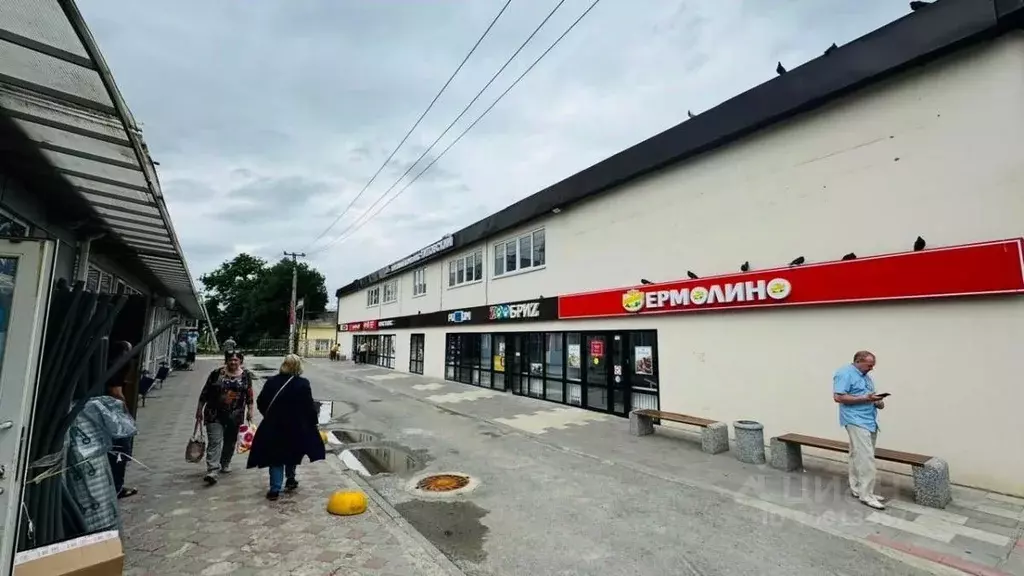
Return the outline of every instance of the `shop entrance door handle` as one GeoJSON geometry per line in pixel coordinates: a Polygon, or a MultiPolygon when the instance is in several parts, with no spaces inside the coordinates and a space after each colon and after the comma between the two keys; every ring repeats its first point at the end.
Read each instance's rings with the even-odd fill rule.
{"type": "Polygon", "coordinates": [[[7,420],[9,421],[0,422],[0,431],[8,430],[12,428],[14,424],[13,421],[7,420]]]}

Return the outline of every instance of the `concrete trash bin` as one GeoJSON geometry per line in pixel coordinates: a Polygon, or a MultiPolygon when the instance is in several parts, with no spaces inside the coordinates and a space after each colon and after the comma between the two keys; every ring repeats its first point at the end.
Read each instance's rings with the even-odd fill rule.
{"type": "Polygon", "coordinates": [[[744,463],[755,464],[762,464],[766,463],[765,452],[763,425],[755,421],[749,420],[738,420],[733,423],[737,459],[744,463]]]}

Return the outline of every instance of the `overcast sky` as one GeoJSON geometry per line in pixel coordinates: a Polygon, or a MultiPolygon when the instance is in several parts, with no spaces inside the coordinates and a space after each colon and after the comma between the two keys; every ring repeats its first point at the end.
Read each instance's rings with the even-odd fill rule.
{"type": "MultiPolygon", "coordinates": [[[[817,56],[834,41],[840,45],[909,12],[907,2],[896,0],[604,0],[483,120],[399,198],[354,234],[324,250],[316,249],[339,236],[410,166],[556,4],[558,0],[515,0],[399,154],[350,212],[315,246],[312,241],[348,204],[392,150],[502,6],[505,0],[144,0],[79,0],[80,6],[145,137],[158,168],[173,221],[195,277],[243,251],[275,260],[285,250],[311,252],[311,262],[328,276],[328,292],[399,258],[685,119],[688,109],[698,113],[772,77],[778,60],[791,68],[817,56]]],[[[593,0],[567,0],[541,32],[420,166],[425,166],[499,95],[593,0]]]]}

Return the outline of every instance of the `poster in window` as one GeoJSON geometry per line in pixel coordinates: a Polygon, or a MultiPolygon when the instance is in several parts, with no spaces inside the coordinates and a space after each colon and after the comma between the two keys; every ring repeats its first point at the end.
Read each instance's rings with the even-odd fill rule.
{"type": "Polygon", "coordinates": [[[581,352],[579,344],[569,344],[567,353],[568,359],[568,367],[571,368],[577,369],[581,367],[581,352]]]}
{"type": "Polygon", "coordinates": [[[651,346],[635,346],[635,373],[639,375],[653,375],[653,351],[651,346]]]}
{"type": "Polygon", "coordinates": [[[505,370],[504,364],[505,360],[504,353],[497,355],[493,355],[493,368],[495,372],[504,372],[505,370]]]}

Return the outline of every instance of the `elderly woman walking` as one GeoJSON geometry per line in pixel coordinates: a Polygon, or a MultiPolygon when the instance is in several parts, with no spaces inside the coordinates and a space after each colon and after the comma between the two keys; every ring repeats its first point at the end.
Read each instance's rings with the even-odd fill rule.
{"type": "Polygon", "coordinates": [[[230,351],[225,354],[225,364],[210,373],[200,395],[196,416],[198,426],[201,421],[205,425],[207,433],[207,474],[203,477],[208,485],[217,484],[219,475],[229,473],[232,458],[235,452],[238,433],[244,418],[251,423],[254,416],[253,405],[253,375],[242,366],[244,358],[242,352],[230,351]]]}
{"type": "Polygon", "coordinates": [[[283,361],[279,374],[268,379],[255,402],[263,418],[252,443],[247,468],[269,468],[269,489],[265,497],[270,500],[277,500],[282,490],[291,491],[297,489],[296,469],[305,456],[312,462],[325,459],[325,449],[318,428],[318,409],[312,395],[310,382],[302,376],[302,359],[298,356],[290,353],[283,361]]]}

